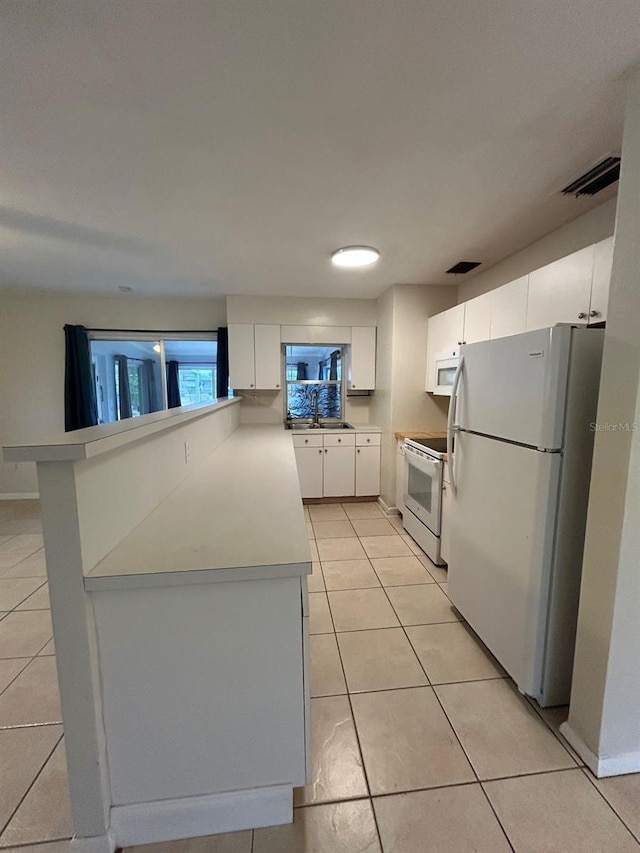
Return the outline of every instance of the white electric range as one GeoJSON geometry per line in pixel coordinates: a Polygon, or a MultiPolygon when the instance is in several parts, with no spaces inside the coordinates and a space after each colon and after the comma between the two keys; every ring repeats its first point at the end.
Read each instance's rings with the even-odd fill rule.
{"type": "Polygon", "coordinates": [[[423,438],[418,439],[405,439],[404,448],[405,467],[404,476],[404,501],[403,526],[436,565],[444,565],[440,552],[440,543],[442,508],[442,497],[444,462],[447,450],[445,438],[423,438]]]}

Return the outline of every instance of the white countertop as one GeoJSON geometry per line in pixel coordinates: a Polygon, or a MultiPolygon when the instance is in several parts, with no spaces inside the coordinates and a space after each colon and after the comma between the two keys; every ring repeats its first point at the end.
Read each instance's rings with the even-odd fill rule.
{"type": "Polygon", "coordinates": [[[92,590],[207,582],[211,580],[234,580],[294,576],[311,573],[311,561],[292,439],[293,432],[284,430],[282,425],[240,426],[136,528],[93,568],[85,580],[85,588],[92,590]]]}
{"type": "Polygon", "coordinates": [[[239,403],[241,398],[223,398],[213,403],[195,404],[161,411],[138,417],[59,434],[45,442],[33,442],[28,444],[7,446],[3,448],[5,462],[77,461],[91,458],[167,429],[207,415],[214,411],[239,403]]]}

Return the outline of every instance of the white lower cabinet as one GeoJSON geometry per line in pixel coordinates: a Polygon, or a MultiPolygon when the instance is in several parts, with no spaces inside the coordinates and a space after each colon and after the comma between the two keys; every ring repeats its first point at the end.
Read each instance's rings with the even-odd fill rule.
{"type": "Polygon", "coordinates": [[[330,497],[353,496],[355,492],[355,446],[331,446],[324,448],[324,463],[323,496],[330,497]]]}
{"type": "Polygon", "coordinates": [[[380,446],[365,446],[356,448],[355,469],[355,495],[360,497],[376,495],[379,493],[380,485],[380,446]]]}
{"type": "Polygon", "coordinates": [[[293,441],[302,498],[366,496],[378,496],[380,492],[380,445],[381,437],[379,433],[343,433],[333,434],[293,435],[293,441]]]}
{"type": "Polygon", "coordinates": [[[295,455],[302,496],[308,498],[318,498],[323,496],[323,447],[295,447],[295,455]]]}

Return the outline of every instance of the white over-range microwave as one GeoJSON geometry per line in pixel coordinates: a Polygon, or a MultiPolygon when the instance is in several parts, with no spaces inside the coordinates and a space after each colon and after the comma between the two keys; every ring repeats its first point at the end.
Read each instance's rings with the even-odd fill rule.
{"type": "Polygon", "coordinates": [[[435,364],[435,384],[433,393],[441,395],[446,395],[451,396],[453,383],[459,362],[460,354],[460,349],[456,347],[441,352],[436,355],[435,364]]]}

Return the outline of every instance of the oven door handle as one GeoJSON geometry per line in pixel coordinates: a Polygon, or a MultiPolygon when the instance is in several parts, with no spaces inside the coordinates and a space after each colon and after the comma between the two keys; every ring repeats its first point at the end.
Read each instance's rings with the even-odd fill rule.
{"type": "Polygon", "coordinates": [[[455,432],[459,431],[459,426],[455,422],[457,413],[458,393],[458,389],[464,363],[464,357],[461,353],[451,389],[451,397],[448,414],[447,425],[447,451],[450,479],[450,483],[453,495],[457,495],[457,486],[455,472],[455,456],[453,446],[453,437],[455,432]]]}

